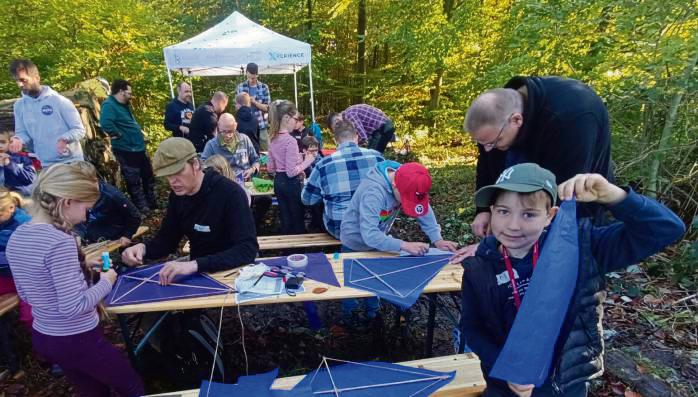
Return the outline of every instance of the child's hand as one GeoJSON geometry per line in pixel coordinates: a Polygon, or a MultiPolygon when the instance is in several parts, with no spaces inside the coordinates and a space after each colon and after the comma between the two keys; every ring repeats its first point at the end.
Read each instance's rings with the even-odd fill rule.
{"type": "Polygon", "coordinates": [[[5,153],[0,153],[0,166],[4,167],[5,166],[9,165],[10,161],[11,161],[10,156],[9,154],[5,153]]]}
{"type": "Polygon", "coordinates": [[[439,249],[445,251],[455,252],[458,248],[457,244],[455,242],[441,239],[435,242],[434,241],[434,246],[439,249]]]}
{"type": "Polygon", "coordinates": [[[21,139],[15,136],[15,137],[10,138],[9,150],[14,153],[19,152],[22,150],[23,143],[21,139]]]}
{"type": "Polygon", "coordinates": [[[129,238],[124,236],[119,239],[120,246],[123,247],[121,248],[129,246],[132,242],[133,241],[129,238]]]}
{"type": "Polygon", "coordinates": [[[568,180],[562,183],[558,187],[558,193],[561,200],[570,200],[575,195],[578,202],[594,202],[607,205],[613,205],[618,203],[624,199],[628,195],[625,191],[609,182],[602,176],[598,174],[579,174],[568,180]]]}
{"type": "Polygon", "coordinates": [[[100,273],[100,280],[105,279],[111,283],[113,285],[116,281],[117,277],[117,273],[112,269],[109,269],[108,271],[100,273]]]}
{"type": "Polygon", "coordinates": [[[459,263],[470,256],[474,256],[480,243],[475,243],[459,249],[456,251],[450,261],[450,263],[459,263]]]}
{"type": "Polygon", "coordinates": [[[534,387],[535,386],[531,384],[527,385],[520,385],[508,382],[509,387],[517,396],[522,397],[527,397],[531,396],[534,387]]]}
{"type": "Polygon", "coordinates": [[[428,244],[419,242],[402,242],[400,249],[410,254],[410,255],[421,256],[425,255],[428,252],[429,246],[428,244]]]}

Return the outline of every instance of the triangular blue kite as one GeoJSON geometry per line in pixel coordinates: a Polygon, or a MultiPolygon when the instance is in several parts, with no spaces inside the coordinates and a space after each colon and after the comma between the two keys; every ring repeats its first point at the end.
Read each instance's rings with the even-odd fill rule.
{"type": "Polygon", "coordinates": [[[172,284],[165,286],[159,285],[159,272],[165,264],[159,264],[130,270],[119,275],[117,281],[109,295],[104,300],[107,306],[114,306],[190,298],[195,297],[202,297],[223,294],[234,292],[232,288],[220,282],[205,274],[197,273],[188,276],[176,277],[172,284]]]}
{"type": "Polygon", "coordinates": [[[324,358],[320,368],[309,374],[291,391],[311,389],[314,396],[366,397],[380,395],[381,397],[428,396],[452,381],[456,371],[447,373],[382,362],[353,362],[324,358]],[[344,364],[329,367],[328,361],[336,361],[344,364]]]}
{"type": "Polygon", "coordinates": [[[250,396],[261,397],[275,397],[270,388],[278,374],[278,368],[266,373],[256,375],[244,376],[239,377],[236,384],[225,384],[204,380],[200,386],[199,397],[246,397],[250,396]]]}
{"type": "Polygon", "coordinates": [[[579,250],[575,200],[563,202],[554,220],[544,244],[538,263],[506,341],[489,375],[516,384],[541,386],[548,378],[556,342],[567,312],[570,301],[574,293],[578,272],[579,250]]]}
{"type": "Polygon", "coordinates": [[[371,292],[379,297],[397,305],[404,309],[411,307],[417,300],[426,286],[450,260],[451,255],[433,255],[433,256],[350,259],[344,259],[344,285],[371,292]]]}

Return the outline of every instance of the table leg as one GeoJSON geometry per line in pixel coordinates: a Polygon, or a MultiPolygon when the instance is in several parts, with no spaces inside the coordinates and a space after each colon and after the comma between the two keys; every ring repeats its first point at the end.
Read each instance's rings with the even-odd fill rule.
{"type": "Polygon", "coordinates": [[[127,315],[123,314],[118,314],[117,317],[122,335],[130,361],[137,368],[137,359],[130,333],[128,328],[127,315]]]}
{"type": "Polygon", "coordinates": [[[432,355],[433,339],[434,335],[435,319],[437,303],[435,294],[428,294],[429,302],[429,308],[427,326],[427,333],[425,347],[425,357],[430,358],[432,355]]]}

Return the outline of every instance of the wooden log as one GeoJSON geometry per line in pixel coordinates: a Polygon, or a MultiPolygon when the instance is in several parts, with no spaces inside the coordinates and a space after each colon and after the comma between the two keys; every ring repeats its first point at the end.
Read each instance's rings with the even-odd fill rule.
{"type": "Polygon", "coordinates": [[[644,397],[665,397],[678,396],[678,394],[673,390],[669,384],[649,374],[638,372],[637,364],[631,356],[617,349],[613,349],[605,352],[605,366],[607,371],[620,379],[625,383],[629,384],[633,390],[638,392],[644,397]]]}

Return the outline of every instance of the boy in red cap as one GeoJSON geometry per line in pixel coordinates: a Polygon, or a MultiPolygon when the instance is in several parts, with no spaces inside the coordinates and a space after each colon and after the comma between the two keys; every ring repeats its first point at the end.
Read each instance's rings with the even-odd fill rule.
{"type": "Polygon", "coordinates": [[[456,243],[442,239],[441,229],[429,204],[429,191],[432,183],[430,174],[424,166],[415,162],[402,165],[393,161],[385,161],[376,165],[366,176],[357,189],[344,215],[341,228],[340,237],[343,246],[354,251],[405,251],[413,255],[425,255],[429,249],[429,244],[418,242],[408,242],[389,235],[390,228],[401,209],[408,216],[417,218],[421,228],[436,248],[453,252],[457,249],[456,243]]]}
{"type": "MultiPolygon", "coordinates": [[[[356,251],[404,251],[412,255],[425,255],[429,250],[429,244],[421,242],[409,242],[394,237],[389,234],[390,229],[401,209],[408,216],[417,218],[421,228],[436,248],[453,252],[457,249],[456,243],[442,239],[441,229],[436,220],[433,210],[429,204],[429,192],[432,182],[429,172],[423,165],[415,162],[403,164],[387,160],[377,164],[366,175],[357,188],[342,219],[340,237],[343,252],[356,251]]],[[[358,307],[358,303],[354,298],[342,301],[343,316],[344,322],[353,321],[354,313],[358,307]]],[[[374,318],[379,307],[377,298],[365,298],[367,319],[374,318]]]]}

